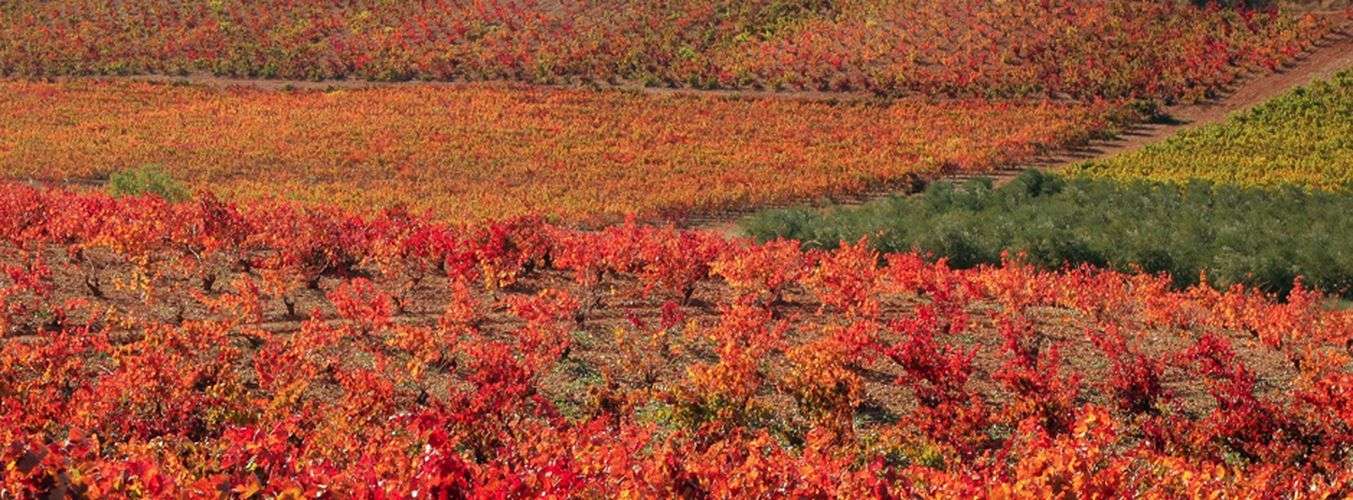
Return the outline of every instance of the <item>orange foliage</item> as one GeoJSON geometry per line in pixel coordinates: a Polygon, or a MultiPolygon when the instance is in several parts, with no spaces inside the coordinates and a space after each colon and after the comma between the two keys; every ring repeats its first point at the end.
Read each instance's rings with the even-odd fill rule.
{"type": "Polygon", "coordinates": [[[958,271],[913,255],[874,255],[864,242],[810,255],[782,243],[766,247],[707,234],[631,224],[594,234],[524,219],[462,229],[392,212],[370,217],[290,206],[122,199],[9,185],[0,189],[0,240],[5,330],[0,338],[0,496],[27,498],[62,493],[91,496],[430,496],[439,498],[533,496],[1126,496],[1348,496],[1353,428],[1353,378],[1349,374],[1353,312],[1326,309],[1318,293],[1301,290],[1286,304],[1244,289],[1168,289],[1169,278],[1080,269],[1049,273],[1016,263],[958,271]],[[129,269],[148,270],[149,312],[114,311],[87,276],[129,269]],[[602,381],[587,386],[579,408],[566,413],[554,380],[601,365],[602,381]],[[297,291],[264,284],[317,282],[303,321],[280,309],[297,291]],[[408,285],[408,265],[445,274],[448,290],[408,285]],[[618,332],[618,357],[595,350],[577,354],[597,330],[618,332]],[[876,419],[880,392],[913,395],[890,419],[876,419]],[[656,303],[657,330],[635,314],[616,327],[629,302],[656,303]],[[437,307],[397,312],[393,291],[435,300],[437,307]],[[611,290],[589,317],[572,290],[611,290]],[[193,304],[204,316],[167,320],[155,312],[174,304],[193,304]],[[201,288],[199,261],[216,261],[223,285],[201,288]],[[1184,411],[1172,392],[1191,382],[1201,404],[1184,411]],[[221,244],[221,231],[181,231],[185,227],[236,227],[236,244],[221,244]],[[784,259],[784,266],[754,273],[745,263],[784,259]],[[479,273],[513,277],[511,283],[483,283],[479,273]],[[1265,391],[1275,372],[1285,375],[1281,391],[1265,391]],[[774,286],[783,294],[777,307],[767,307],[774,286]],[[285,320],[296,328],[273,332],[285,320]]]}
{"type": "Polygon", "coordinates": [[[1107,126],[1107,116],[1119,107],[1112,103],[1014,102],[901,100],[886,104],[834,104],[783,99],[741,100],[717,98],[636,95],[629,93],[477,86],[449,88],[411,87],[329,92],[274,92],[239,89],[223,91],[190,87],[127,83],[0,83],[0,175],[47,180],[98,180],[118,170],[154,163],[190,185],[233,198],[282,198],[359,209],[402,206],[453,221],[473,222],[531,214],[569,223],[613,221],[633,212],[646,219],[846,194],[942,171],[980,171],[1028,159],[1041,150],[1075,142],[1107,126]]]}

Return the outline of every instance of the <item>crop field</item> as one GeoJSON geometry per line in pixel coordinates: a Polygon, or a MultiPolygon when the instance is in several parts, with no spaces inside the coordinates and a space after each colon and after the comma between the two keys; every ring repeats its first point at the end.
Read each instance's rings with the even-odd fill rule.
{"type": "Polygon", "coordinates": [[[1286,184],[1325,189],[1347,189],[1353,186],[1353,72],[1343,72],[1329,80],[1318,82],[1268,102],[1252,110],[1232,117],[1225,122],[1197,128],[1141,150],[1079,165],[1074,171],[1083,175],[1116,179],[1145,179],[1176,182],[1198,179],[1249,186],[1270,186],[1286,184]]]}
{"type": "Polygon", "coordinates": [[[46,83],[0,82],[0,173],[19,179],[102,181],[112,172],[156,163],[194,189],[206,189],[234,198],[274,197],[355,207],[404,205],[454,221],[473,222],[531,214],[566,222],[618,221],[631,213],[647,219],[854,193],[940,171],[981,171],[1031,158],[1040,151],[1078,142],[1107,127],[1122,107],[1109,103],[946,101],[911,99],[882,103],[837,103],[642,95],[633,93],[485,87],[410,87],[327,92],[280,92],[131,83],[46,83]]]}
{"type": "Polygon", "coordinates": [[[1326,310],[1318,293],[1298,289],[1283,304],[1249,290],[1171,289],[1168,280],[1082,268],[1053,274],[1012,263],[960,272],[906,253],[879,257],[863,243],[828,252],[806,252],[790,241],[758,245],[703,233],[625,225],[588,233],[520,220],[466,232],[395,212],[369,218],[277,205],[232,206],[207,197],[188,204],[7,186],[0,193],[0,227],[10,283],[3,289],[5,344],[0,353],[0,387],[7,491],[21,495],[77,486],[89,494],[160,496],[370,494],[386,491],[451,493],[472,487],[484,495],[938,495],[1138,492],[1171,496],[1221,492],[1238,496],[1285,491],[1294,483],[1315,494],[1336,493],[1349,479],[1348,345],[1353,339],[1353,313],[1326,310]]]}
{"type": "Polygon", "coordinates": [[[1353,183],[1353,5],[1343,0],[418,0],[120,0],[0,0],[0,500],[75,498],[711,498],[1353,498],[1353,183]]]}
{"type": "Polygon", "coordinates": [[[55,75],[207,72],[224,75],[298,79],[356,78],[382,80],[511,80],[550,84],[582,82],[709,88],[866,91],[890,95],[908,94],[990,96],[1036,95],[1087,98],[1135,97],[1192,100],[1211,95],[1248,69],[1271,70],[1303,50],[1330,26],[1320,18],[1279,12],[1196,8],[1183,2],[1147,0],[996,2],[985,0],[674,0],[668,1],[532,0],[395,2],[364,0],[337,3],[287,0],[193,2],[71,0],[55,2],[6,2],[0,6],[0,75],[55,75]]]}

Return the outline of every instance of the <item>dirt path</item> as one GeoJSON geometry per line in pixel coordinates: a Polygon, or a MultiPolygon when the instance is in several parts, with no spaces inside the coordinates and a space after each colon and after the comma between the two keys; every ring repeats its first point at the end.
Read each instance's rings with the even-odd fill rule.
{"type": "MultiPolygon", "coordinates": [[[[1026,169],[1035,168],[1050,171],[1058,170],[1083,161],[1107,157],[1141,148],[1192,128],[1220,122],[1235,113],[1244,111],[1298,87],[1330,77],[1341,70],[1353,68],[1353,23],[1346,23],[1316,43],[1313,48],[1275,72],[1244,77],[1224,91],[1221,98],[1196,104],[1170,106],[1160,111],[1163,119],[1156,122],[1136,124],[1113,139],[1095,140],[1080,147],[1051,151],[1028,163],[1011,165],[994,171],[982,172],[948,173],[908,183],[899,190],[879,190],[835,202],[833,206],[850,206],[897,194],[912,194],[920,191],[927,183],[939,180],[962,180],[983,177],[993,178],[997,184],[1009,181],[1026,169]]],[[[689,227],[715,231],[731,236],[743,234],[735,221],[749,211],[713,215],[692,220],[689,227]]]]}
{"type": "Polygon", "coordinates": [[[193,73],[185,75],[159,75],[155,74],[115,76],[71,77],[51,77],[55,81],[79,80],[129,81],[203,86],[222,89],[233,88],[250,88],[266,90],[351,90],[380,88],[423,87],[461,88],[487,85],[541,89],[566,90],[599,90],[629,92],[660,96],[720,97],[736,99],[755,99],[770,98],[813,101],[838,102],[878,101],[888,99],[870,92],[858,91],[790,91],[727,89],[705,89],[666,87],[651,87],[638,84],[531,84],[518,81],[495,80],[483,81],[405,81],[395,82],[347,79],[311,81],[222,77],[206,73],[193,73]]]}

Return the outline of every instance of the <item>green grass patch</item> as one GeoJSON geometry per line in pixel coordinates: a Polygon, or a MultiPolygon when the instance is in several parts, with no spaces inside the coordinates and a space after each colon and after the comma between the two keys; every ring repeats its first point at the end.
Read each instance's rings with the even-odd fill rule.
{"type": "Polygon", "coordinates": [[[1353,284],[1353,197],[1290,186],[1262,189],[1198,181],[1181,184],[1068,178],[1030,171],[998,189],[988,180],[935,184],[918,196],[888,198],[859,206],[829,209],[797,208],[767,211],[745,218],[740,225],[746,233],[762,241],[781,237],[802,240],[809,247],[829,248],[867,236],[876,248],[886,251],[918,251],[934,258],[947,258],[956,268],[998,263],[1003,252],[1022,254],[1025,261],[1049,269],[1086,264],[1120,270],[1170,274],[1179,287],[1199,283],[1202,272],[1214,286],[1225,287],[1238,283],[1285,295],[1299,275],[1307,285],[1348,297],[1353,284]]]}
{"type": "Polygon", "coordinates": [[[171,202],[179,202],[187,200],[190,196],[190,192],[183,184],[157,165],[145,165],[140,167],[116,172],[109,177],[108,189],[112,195],[120,197],[125,196],[142,196],[149,195],[159,197],[171,202]]]}

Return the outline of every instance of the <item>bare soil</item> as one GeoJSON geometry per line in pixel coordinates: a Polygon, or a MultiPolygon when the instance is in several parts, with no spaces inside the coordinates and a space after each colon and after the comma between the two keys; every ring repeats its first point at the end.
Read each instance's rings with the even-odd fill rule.
{"type": "MultiPolygon", "coordinates": [[[[542,389],[564,409],[585,413],[598,394],[660,394],[685,384],[689,366],[718,361],[718,346],[699,332],[720,322],[720,305],[732,302],[732,292],[720,280],[704,279],[681,310],[687,322],[666,333],[671,348],[662,354],[643,341],[658,330],[664,302],[681,299],[658,289],[650,293],[632,276],[608,276],[592,288],[578,285],[570,273],[545,269],[528,275],[508,288],[492,290],[476,285],[471,290],[482,318],[477,326],[486,338],[511,344],[523,322],[508,309],[508,297],[534,295],[545,289],[563,290],[587,307],[572,327],[572,347],[554,371],[546,375],[542,389]],[[632,332],[624,340],[617,332],[632,332]]],[[[134,343],[153,325],[179,325],[203,321],[232,321],[237,347],[254,353],[264,338],[279,341],[300,331],[307,317],[331,327],[345,323],[325,295],[341,283],[338,277],[323,278],[315,289],[301,287],[288,293],[291,311],[280,296],[263,296],[262,321],[226,317],[211,311],[202,300],[223,297],[241,280],[263,281],[254,271],[219,269],[213,288],[204,292],[200,278],[177,273],[170,257],[152,258],[150,267],[132,265],[105,251],[89,251],[78,263],[62,248],[48,248],[43,258],[54,271],[55,291],[43,303],[60,304],[75,299],[88,303],[70,322],[109,329],[116,343],[134,343]],[[128,286],[135,276],[148,276],[150,287],[128,286]],[[99,283],[95,294],[89,283],[99,283]]],[[[1043,345],[1060,345],[1063,374],[1081,376],[1081,402],[1111,405],[1103,385],[1110,368],[1109,359],[1092,344],[1087,332],[1096,330],[1095,321],[1069,309],[1038,307],[1026,312],[1043,345]]],[[[1011,396],[992,376],[1008,358],[996,321],[1002,305],[980,300],[967,307],[971,325],[962,334],[939,337],[939,342],[977,352],[968,389],[996,406],[1008,402],[1011,396]]],[[[862,426],[885,424],[911,412],[917,403],[913,395],[896,383],[902,369],[882,358],[855,369],[863,381],[862,426]]],[[[435,273],[409,289],[404,279],[382,276],[375,269],[361,269],[381,290],[404,298],[394,318],[395,324],[435,327],[450,297],[450,281],[435,273]]],[[[1219,332],[1231,339],[1242,362],[1257,375],[1261,396],[1274,401],[1282,400],[1297,374],[1281,352],[1270,349],[1245,332],[1219,332]]],[[[820,337],[829,325],[847,325],[843,315],[826,310],[812,291],[794,284],[773,312],[791,325],[785,341],[792,347],[820,337]]],[[[1216,407],[1204,383],[1178,367],[1167,368],[1164,382],[1181,412],[1198,417],[1216,407]]],[[[775,383],[791,368],[782,352],[764,359],[767,379],[757,404],[788,421],[797,417],[796,403],[775,383]]],[[[1128,336],[1133,348],[1164,359],[1189,347],[1200,332],[1145,328],[1128,336]]],[[[927,298],[909,294],[885,294],[880,298],[883,322],[911,316],[927,298]]],[[[0,342],[45,342],[50,338],[32,325],[22,325],[0,334],[0,342]]],[[[454,367],[436,367],[437,384],[459,384],[454,367]]],[[[896,342],[899,336],[884,327],[880,334],[884,342],[896,342]]],[[[3,261],[13,261],[14,253],[5,251],[3,261]]]]}

